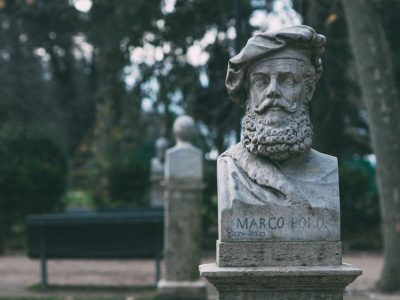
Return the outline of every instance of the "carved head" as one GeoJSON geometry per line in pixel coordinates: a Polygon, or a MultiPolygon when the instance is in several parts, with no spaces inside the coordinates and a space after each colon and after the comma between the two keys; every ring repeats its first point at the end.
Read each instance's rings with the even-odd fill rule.
{"type": "Polygon", "coordinates": [[[173,130],[177,143],[184,142],[189,143],[195,138],[196,134],[196,129],[194,121],[192,117],[185,115],[183,115],[178,117],[175,121],[173,125],[173,130]]]}
{"type": "Polygon", "coordinates": [[[246,113],[243,122],[243,145],[251,152],[255,154],[265,156],[273,160],[282,161],[305,151],[310,148],[312,140],[312,126],[309,119],[308,104],[312,97],[316,83],[322,72],[321,58],[325,38],[317,34],[312,28],[305,26],[295,26],[272,33],[261,33],[251,38],[239,54],[229,61],[228,72],[226,83],[229,95],[233,100],[246,109],[246,113]]]}

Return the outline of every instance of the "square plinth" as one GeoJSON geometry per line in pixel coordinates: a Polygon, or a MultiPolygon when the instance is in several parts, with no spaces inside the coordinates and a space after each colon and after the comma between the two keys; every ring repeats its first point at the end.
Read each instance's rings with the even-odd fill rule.
{"type": "Polygon", "coordinates": [[[223,242],[217,241],[217,264],[221,267],[247,267],[288,266],[334,266],[342,264],[342,246],[340,241],[320,241],[298,242],[285,241],[279,242],[275,241],[265,242],[267,241],[257,242],[223,242]]]}
{"type": "Polygon", "coordinates": [[[329,299],[334,300],[343,299],[343,289],[363,272],[361,270],[350,265],[344,264],[337,266],[306,266],[264,267],[219,267],[214,263],[210,264],[204,264],[199,267],[201,276],[205,278],[218,289],[220,300],[248,300],[246,299],[259,300],[263,299],[276,300],[280,299],[290,300],[329,299]]]}

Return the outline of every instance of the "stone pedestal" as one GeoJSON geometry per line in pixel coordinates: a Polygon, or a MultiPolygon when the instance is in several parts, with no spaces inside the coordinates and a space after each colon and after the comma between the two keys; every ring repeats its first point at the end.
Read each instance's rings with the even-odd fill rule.
{"type": "Polygon", "coordinates": [[[202,299],[206,299],[206,290],[205,283],[199,279],[198,267],[201,257],[201,222],[200,215],[203,185],[202,181],[190,180],[178,180],[166,182],[165,223],[164,266],[162,279],[158,284],[158,293],[162,299],[202,299]]]}
{"type": "Polygon", "coordinates": [[[150,206],[153,207],[163,207],[164,205],[164,187],[163,185],[164,177],[163,173],[157,173],[155,172],[153,167],[156,163],[156,162],[153,158],[152,163],[152,168],[151,170],[152,174],[150,179],[151,185],[150,202],[150,206]]]}
{"type": "Polygon", "coordinates": [[[275,242],[236,242],[230,243],[217,241],[217,255],[216,260],[219,267],[256,267],[288,266],[337,266],[342,264],[342,251],[341,242],[314,241],[308,242],[279,241],[275,242]]]}
{"type": "Polygon", "coordinates": [[[166,152],[165,173],[165,186],[164,265],[162,280],[158,282],[158,295],[160,299],[187,300],[205,300],[207,296],[205,283],[199,279],[198,267],[201,257],[201,208],[203,185],[202,152],[187,141],[190,136],[187,131],[194,125],[192,120],[187,117],[179,117],[174,125],[174,130],[177,140],[177,145],[166,152]]]}
{"type": "Polygon", "coordinates": [[[205,264],[200,266],[200,274],[204,277],[219,290],[219,300],[300,300],[321,299],[339,300],[343,299],[343,289],[357,277],[361,274],[361,270],[346,264],[335,266],[306,266],[266,267],[219,267],[215,263],[211,264],[205,264]]]}

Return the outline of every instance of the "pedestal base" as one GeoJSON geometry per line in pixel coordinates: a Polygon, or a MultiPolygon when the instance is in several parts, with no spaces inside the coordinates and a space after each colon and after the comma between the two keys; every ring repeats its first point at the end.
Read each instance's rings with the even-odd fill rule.
{"type": "Polygon", "coordinates": [[[318,299],[343,300],[343,289],[363,272],[361,270],[350,265],[344,264],[337,266],[296,266],[274,267],[218,267],[215,263],[200,265],[200,274],[216,287],[219,293],[219,300],[226,300],[303,300],[318,299]]]}
{"type": "Polygon", "coordinates": [[[217,264],[221,267],[245,267],[284,266],[331,266],[342,265],[342,245],[340,241],[272,241],[250,242],[221,242],[217,240],[217,264]]]}
{"type": "Polygon", "coordinates": [[[207,300],[207,294],[206,287],[205,283],[201,280],[193,281],[174,281],[160,280],[157,285],[157,293],[158,299],[175,300],[207,300]]]}

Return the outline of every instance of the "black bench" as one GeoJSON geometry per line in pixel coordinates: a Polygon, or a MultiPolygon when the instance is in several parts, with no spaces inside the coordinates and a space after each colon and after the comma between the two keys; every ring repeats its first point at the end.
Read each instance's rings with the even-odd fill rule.
{"type": "Polygon", "coordinates": [[[55,258],[98,259],[109,259],[156,258],[156,283],[160,278],[160,259],[163,242],[163,231],[164,213],[163,209],[150,209],[138,209],[120,213],[113,212],[105,213],[72,213],[58,214],[28,215],[26,219],[28,257],[41,259],[41,289],[47,289],[47,267],[46,260],[55,258]]]}

